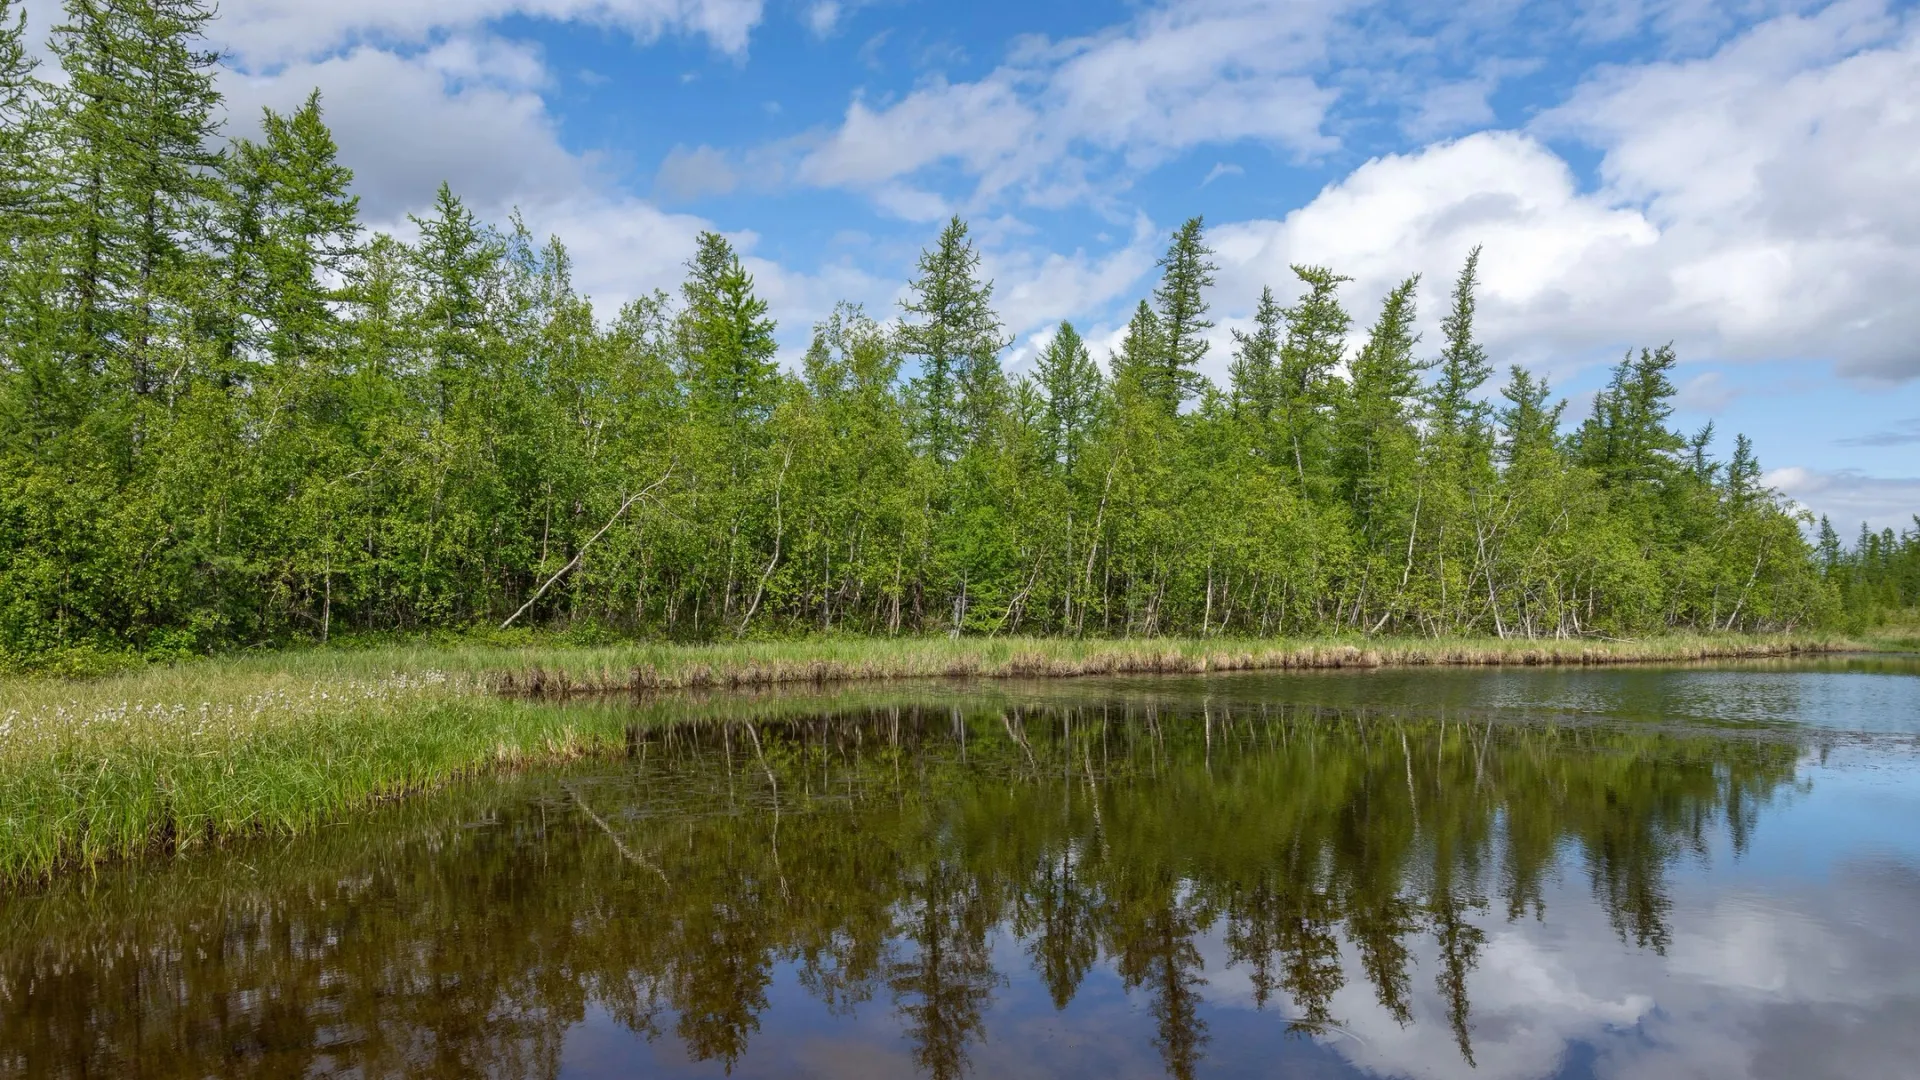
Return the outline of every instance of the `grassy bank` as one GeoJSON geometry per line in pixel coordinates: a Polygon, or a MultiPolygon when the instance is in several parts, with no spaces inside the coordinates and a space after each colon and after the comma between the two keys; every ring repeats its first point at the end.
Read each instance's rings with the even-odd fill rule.
{"type": "Polygon", "coordinates": [[[632,693],[705,688],[749,688],[939,677],[1005,678],[1428,665],[1591,664],[1777,656],[1845,647],[1840,639],[1728,637],[1614,642],[1574,641],[1071,641],[1032,639],[824,640],[691,646],[644,644],[571,646],[540,639],[312,650],[149,668],[96,680],[17,679],[0,681],[0,880],[19,881],[148,852],[188,850],[238,836],[301,833],[375,802],[484,770],[605,751],[620,746],[634,713],[615,704],[555,709],[533,698],[613,691],[632,693]]]}

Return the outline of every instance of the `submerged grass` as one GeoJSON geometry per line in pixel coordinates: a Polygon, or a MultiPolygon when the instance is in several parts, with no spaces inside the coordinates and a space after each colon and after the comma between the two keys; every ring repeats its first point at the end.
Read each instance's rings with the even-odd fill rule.
{"type": "Polygon", "coordinates": [[[486,770],[602,752],[621,746],[635,713],[613,707],[553,709],[530,698],[592,693],[759,687],[947,677],[1014,678],[1427,665],[1594,664],[1781,656],[1849,647],[1840,638],[1662,637],[1643,641],[1337,640],[1289,643],[1218,640],[1079,641],[1042,639],[825,639],[690,646],[647,644],[576,646],[533,638],[507,643],[392,644],[362,649],[322,649],[150,668],[92,681],[0,679],[0,883],[18,883],[146,853],[184,851],[241,836],[299,834],[377,802],[486,770]]]}

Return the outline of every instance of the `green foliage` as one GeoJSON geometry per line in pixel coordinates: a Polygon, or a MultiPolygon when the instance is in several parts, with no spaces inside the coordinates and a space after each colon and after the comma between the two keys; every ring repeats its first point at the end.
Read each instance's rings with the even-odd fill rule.
{"type": "Polygon", "coordinates": [[[1912,526],[1896,533],[1891,527],[1875,532],[1863,523],[1851,548],[1842,543],[1835,527],[1824,517],[1820,518],[1816,554],[1819,575],[1838,593],[1844,613],[1843,623],[1850,632],[1867,632],[1905,648],[1920,648],[1920,633],[1913,628],[1920,624],[1920,515],[1914,517],[1912,526]]]}
{"type": "Polygon", "coordinates": [[[918,362],[919,372],[911,386],[918,409],[920,441],[935,462],[953,461],[965,440],[982,435],[983,417],[995,407],[1000,392],[998,354],[1007,343],[991,304],[992,283],[978,280],[979,255],[973,248],[966,223],[955,215],[943,229],[934,246],[922,252],[918,265],[920,275],[912,284],[912,295],[902,305],[904,314],[897,331],[898,347],[904,358],[918,362]]]}
{"type": "Polygon", "coordinates": [[[1199,390],[1203,379],[1197,368],[1209,348],[1204,335],[1214,324],[1206,318],[1209,306],[1204,293],[1214,284],[1215,265],[1210,261],[1213,250],[1205,246],[1202,218],[1189,218],[1172,236],[1168,250],[1158,264],[1164,275],[1153,296],[1161,334],[1158,356],[1142,370],[1144,391],[1170,413],[1176,412],[1182,402],[1199,390]]]}
{"type": "Polygon", "coordinates": [[[922,256],[898,320],[888,326],[844,305],[820,325],[797,372],[780,369],[766,300],[725,238],[702,234],[678,296],[642,296],[606,322],[575,289],[564,245],[480,220],[448,186],[416,221],[417,241],[365,235],[317,95],[219,153],[205,0],[72,0],[51,41],[65,81],[39,82],[11,2],[0,11],[0,644],[9,665],[89,667],[88,656],[159,656],[508,623],[693,640],[814,632],[1144,635],[1344,632],[1539,637],[1802,628],[1853,611],[1914,604],[1899,538],[1869,536],[1846,555],[1834,534],[1815,553],[1785,502],[1766,489],[1750,442],[1716,463],[1709,431],[1689,440],[1670,429],[1672,349],[1629,355],[1571,439],[1543,380],[1517,370],[1497,416],[1483,397],[1491,363],[1476,332],[1477,250],[1455,281],[1438,357],[1417,355],[1414,279],[1394,289],[1355,352],[1335,270],[1301,265],[1291,307],[1263,289],[1249,330],[1236,334],[1228,393],[1202,378],[1214,268],[1199,217],[1173,232],[1153,297],[1141,300],[1105,375],[1077,332],[1064,324],[1024,378],[1001,369],[1007,339],[965,222],[953,218],[922,256]]]}

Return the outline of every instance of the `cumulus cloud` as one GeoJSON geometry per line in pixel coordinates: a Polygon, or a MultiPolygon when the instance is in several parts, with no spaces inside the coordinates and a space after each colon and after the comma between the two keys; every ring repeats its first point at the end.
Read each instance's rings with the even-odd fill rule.
{"type": "Polygon", "coordinates": [[[1334,145],[1321,126],[1334,94],[1318,85],[1311,71],[1324,59],[1326,31],[1343,4],[1280,6],[1258,0],[1200,0],[1150,9],[1130,23],[1100,34],[1057,41],[1028,39],[1001,66],[976,81],[956,82],[935,78],[895,102],[853,101],[838,129],[807,154],[798,170],[801,180],[821,186],[876,187],[942,162],[959,166],[985,197],[1012,189],[1036,205],[1057,205],[1086,195],[1085,157],[1114,159],[1136,170],[1196,145],[1254,138],[1307,155],[1334,145]]]}
{"type": "Polygon", "coordinates": [[[1616,332],[1619,307],[1645,286],[1637,273],[1644,251],[1659,242],[1658,230],[1640,213],[1581,194],[1566,162],[1527,135],[1496,131],[1370,161],[1283,219],[1226,223],[1211,230],[1220,268],[1216,293],[1230,309],[1249,308],[1264,284],[1286,298],[1294,291],[1293,263],[1328,265],[1354,278],[1346,297],[1363,324],[1371,318],[1370,307],[1399,281],[1416,272],[1423,277],[1423,306],[1429,338],[1444,296],[1470,248],[1483,244],[1481,311],[1482,330],[1497,352],[1508,360],[1550,365],[1571,350],[1590,360],[1595,339],[1610,343],[1616,332]],[[1594,281],[1606,283],[1609,303],[1597,303],[1592,291],[1594,281]]]}
{"type": "Polygon", "coordinates": [[[1847,375],[1902,380],[1920,375],[1920,311],[1907,301],[1920,286],[1920,204],[1909,196],[1920,184],[1920,110],[1906,89],[1920,84],[1920,18],[1891,16],[1879,3],[1841,2],[1811,16],[1788,15],[1762,24],[1705,59],[1606,71],[1538,123],[1541,131],[1574,135],[1604,149],[1602,200],[1640,207],[1662,235],[1642,273],[1661,276],[1659,303],[1643,318],[1655,335],[1701,338],[1727,357],[1834,358],[1847,375]]]}
{"type": "Polygon", "coordinates": [[[1877,477],[1856,469],[1823,470],[1794,466],[1769,471],[1764,478],[1765,482],[1816,514],[1827,516],[1845,533],[1845,527],[1862,520],[1877,530],[1890,527],[1898,529],[1913,526],[1913,516],[1920,511],[1920,477],[1877,477]]]}
{"type": "MultiPolygon", "coordinates": [[[[1144,216],[1135,220],[1131,239],[1119,247],[1093,255],[1081,249],[1067,254],[1026,249],[990,251],[983,258],[983,270],[995,280],[995,304],[1008,330],[1017,339],[1038,333],[1049,335],[1059,321],[1080,317],[1083,313],[1103,310],[1128,293],[1153,266],[1162,237],[1144,216]]],[[[1009,366],[1018,369],[1044,341],[1045,337],[1023,343],[1009,359],[1009,366]]]]}
{"type": "Polygon", "coordinates": [[[1356,277],[1349,297],[1364,307],[1408,272],[1424,274],[1426,310],[1433,313],[1467,249],[1484,244],[1482,329],[1504,359],[1556,368],[1582,365],[1630,345],[1677,341],[1684,359],[1827,359],[1855,378],[1904,379],[1920,376],[1920,310],[1906,301],[1920,288],[1920,204],[1907,195],[1920,185],[1920,108],[1891,88],[1920,85],[1920,19],[1892,20],[1875,4],[1838,4],[1813,17],[1785,16],[1761,26],[1701,60],[1610,70],[1594,78],[1527,132],[1485,132],[1368,162],[1283,219],[1233,223],[1216,229],[1223,294],[1246,306],[1261,283],[1289,281],[1288,263],[1324,263],[1356,277]],[[1546,138],[1577,137],[1602,150],[1599,189],[1586,190],[1546,138]]]}
{"type": "Polygon", "coordinates": [[[229,71],[222,80],[233,135],[253,134],[263,105],[283,111],[296,107],[316,87],[345,162],[356,172],[355,188],[369,222],[388,223],[425,204],[442,181],[480,206],[577,196],[591,185],[591,164],[562,148],[540,89],[546,74],[535,56],[496,40],[455,39],[426,52],[409,55],[363,46],[336,57],[288,65],[265,77],[229,71]]]}

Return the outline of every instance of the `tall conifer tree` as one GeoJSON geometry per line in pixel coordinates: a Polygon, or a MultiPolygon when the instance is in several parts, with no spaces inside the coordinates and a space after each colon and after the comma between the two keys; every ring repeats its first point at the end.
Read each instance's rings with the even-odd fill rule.
{"type": "Polygon", "coordinates": [[[1392,473],[1407,470],[1414,440],[1407,409],[1417,393],[1419,364],[1413,353],[1419,337],[1414,330],[1418,276],[1406,279],[1389,293],[1363,347],[1353,358],[1345,391],[1336,397],[1334,471],[1341,491],[1361,521],[1368,522],[1381,492],[1393,479],[1392,473]]]}
{"type": "Polygon", "coordinates": [[[949,462],[959,454],[968,420],[962,414],[966,394],[980,395],[997,391],[998,354],[1007,345],[1000,323],[991,306],[992,283],[978,278],[979,256],[971,243],[966,223],[957,216],[951,218],[932,247],[922,252],[897,333],[900,353],[920,366],[912,386],[919,405],[922,440],[936,461],[949,462]]]}
{"type": "Polygon", "coordinates": [[[709,231],[701,234],[684,293],[683,335],[687,354],[688,378],[695,405],[739,433],[767,422],[777,401],[778,377],[773,321],[768,317],[766,302],[755,294],[753,280],[724,236],[709,231]]]}
{"type": "Polygon", "coordinates": [[[37,62],[27,49],[27,22],[23,4],[16,8],[16,0],[0,0],[0,251],[17,240],[25,225],[44,210],[44,194],[34,159],[40,128],[40,101],[44,92],[36,77],[37,62]]]}
{"type": "Polygon", "coordinates": [[[1285,313],[1276,300],[1270,287],[1263,287],[1254,318],[1254,328],[1250,333],[1234,329],[1235,353],[1229,366],[1230,388],[1235,407],[1258,426],[1263,427],[1272,421],[1277,404],[1279,354],[1285,329],[1285,313]]]}
{"type": "Polygon", "coordinates": [[[1292,270],[1307,288],[1295,305],[1285,310],[1288,332],[1279,354],[1275,405],[1279,414],[1281,434],[1303,492],[1309,487],[1309,459],[1317,476],[1326,437],[1326,412],[1331,403],[1330,378],[1340,362],[1352,320],[1338,300],[1338,287],[1352,279],[1322,267],[1295,265],[1292,270]]]}
{"type": "Polygon", "coordinates": [[[212,81],[217,55],[201,46],[213,9],[203,0],[67,0],[65,22],[54,31],[52,46],[67,76],[55,99],[54,126],[63,200],[59,230],[69,241],[65,260],[76,318],[73,350],[83,364],[116,367],[120,384],[142,396],[160,390],[169,370],[155,355],[200,289],[194,229],[199,215],[214,193],[220,154],[214,147],[220,96],[212,81]]]}
{"type": "Polygon", "coordinates": [[[1455,282],[1450,307],[1441,324],[1444,346],[1437,363],[1437,379],[1432,393],[1436,423],[1443,436],[1457,442],[1470,459],[1480,458],[1491,448],[1487,433],[1490,408],[1476,396],[1491,374],[1491,366],[1475,332],[1480,247],[1472,248],[1455,282]]]}
{"type": "Polygon", "coordinates": [[[1214,252],[1205,245],[1203,218],[1195,216],[1174,232],[1169,248],[1158,263],[1164,274],[1154,296],[1161,335],[1161,357],[1149,372],[1151,378],[1145,389],[1171,414],[1177,412],[1181,403],[1199,389],[1202,378],[1197,368],[1209,348],[1204,334],[1214,325],[1207,317],[1209,305],[1204,292],[1214,284],[1215,264],[1210,260],[1214,252]]]}
{"type": "Polygon", "coordinates": [[[1065,474],[1072,475],[1092,435],[1101,391],[1101,376],[1082,339],[1070,322],[1064,322],[1036,362],[1036,374],[1046,398],[1046,425],[1050,456],[1065,474]]]}
{"type": "Polygon", "coordinates": [[[1148,302],[1140,300],[1124,334],[1119,348],[1110,361],[1115,388],[1124,386],[1135,394],[1151,395],[1151,389],[1156,383],[1165,351],[1165,338],[1160,320],[1148,302]]]}

